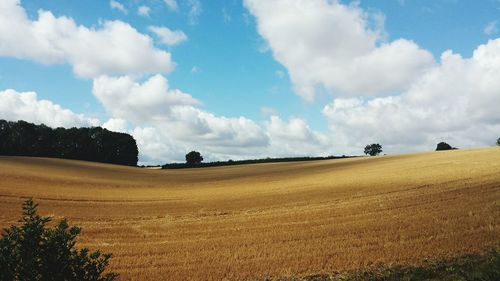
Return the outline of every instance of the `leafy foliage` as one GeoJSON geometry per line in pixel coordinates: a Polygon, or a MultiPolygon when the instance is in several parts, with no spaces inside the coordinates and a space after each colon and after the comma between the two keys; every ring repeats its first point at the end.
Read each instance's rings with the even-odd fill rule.
{"type": "Polygon", "coordinates": [[[445,142],[441,142],[437,144],[436,151],[448,150],[452,150],[457,148],[452,147],[452,146],[445,142]]]}
{"type": "Polygon", "coordinates": [[[75,248],[75,240],[81,229],[75,226],[70,227],[65,219],[61,220],[53,229],[45,226],[51,221],[51,217],[43,217],[37,214],[37,205],[29,198],[23,205],[23,214],[20,227],[12,226],[4,231],[0,240],[0,280],[77,280],[109,281],[115,280],[118,275],[112,272],[103,274],[112,254],[102,254],[98,251],[92,252],[85,248],[80,250],[75,248]]]}
{"type": "Polygon", "coordinates": [[[497,145],[500,146],[500,138],[498,138],[497,141],[497,145]]]}
{"type": "Polygon", "coordinates": [[[200,165],[203,160],[203,158],[199,152],[195,151],[192,151],[185,155],[186,160],[186,164],[190,166],[200,165]]]}
{"type": "Polygon", "coordinates": [[[368,145],[367,145],[364,150],[364,153],[367,155],[374,156],[379,155],[382,151],[382,147],[380,144],[376,143],[368,145]]]}
{"type": "Polygon", "coordinates": [[[389,267],[381,265],[373,266],[368,269],[345,274],[338,273],[333,275],[322,275],[310,276],[302,278],[294,278],[290,280],[325,281],[337,280],[340,281],[395,281],[406,280],[410,281],[433,280],[462,281],[495,281],[500,280],[500,249],[494,248],[484,254],[470,254],[455,258],[446,260],[434,261],[426,261],[420,266],[395,266],[389,267]]]}
{"type": "Polygon", "coordinates": [[[51,157],[92,161],[128,165],[136,165],[138,160],[138,150],[136,142],[133,137],[127,134],[112,132],[100,127],[84,128],[69,128],[71,129],[59,128],[53,129],[44,125],[37,125],[23,121],[11,122],[0,119],[0,155],[25,156],[51,157]]]}

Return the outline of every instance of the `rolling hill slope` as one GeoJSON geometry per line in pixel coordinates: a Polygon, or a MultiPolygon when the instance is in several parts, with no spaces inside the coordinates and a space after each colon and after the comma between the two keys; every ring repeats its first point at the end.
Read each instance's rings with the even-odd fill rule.
{"type": "Polygon", "coordinates": [[[355,269],[372,263],[401,264],[415,264],[425,258],[441,258],[479,251],[500,243],[500,148],[436,152],[378,157],[236,166],[196,169],[168,170],[152,170],[68,160],[16,157],[0,157],[0,228],[17,222],[23,197],[31,196],[39,203],[41,214],[68,218],[71,223],[83,227],[79,245],[114,253],[110,268],[121,274],[121,280],[167,279],[172,280],[201,279],[257,279],[265,277],[299,276],[355,269]]]}

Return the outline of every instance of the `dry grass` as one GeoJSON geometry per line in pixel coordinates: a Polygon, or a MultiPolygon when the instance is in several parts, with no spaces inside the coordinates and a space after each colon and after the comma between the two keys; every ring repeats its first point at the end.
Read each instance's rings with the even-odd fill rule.
{"type": "Polygon", "coordinates": [[[114,253],[111,269],[120,273],[122,280],[251,279],[317,274],[354,269],[376,262],[412,264],[426,257],[437,258],[456,256],[468,252],[478,252],[500,242],[500,148],[477,149],[353,159],[176,170],[152,170],[74,161],[12,157],[0,157],[0,228],[15,223],[19,216],[22,197],[31,196],[39,203],[41,214],[70,218],[71,223],[83,227],[79,245],[114,253]]]}

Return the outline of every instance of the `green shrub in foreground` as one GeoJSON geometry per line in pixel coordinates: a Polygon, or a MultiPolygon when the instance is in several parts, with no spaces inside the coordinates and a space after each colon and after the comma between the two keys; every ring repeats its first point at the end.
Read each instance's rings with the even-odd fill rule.
{"type": "Polygon", "coordinates": [[[495,248],[483,254],[471,254],[452,259],[436,261],[429,261],[425,262],[420,266],[373,266],[363,270],[344,274],[338,273],[331,275],[323,275],[309,276],[301,278],[292,278],[288,280],[296,281],[300,280],[315,281],[406,281],[496,281],[500,280],[500,248],[495,248]]]}
{"type": "Polygon", "coordinates": [[[112,272],[104,274],[105,269],[109,262],[111,254],[102,254],[98,251],[92,252],[85,248],[80,250],[75,248],[75,239],[82,229],[75,226],[70,227],[65,219],[61,220],[54,228],[46,228],[47,223],[51,221],[51,217],[43,217],[37,214],[37,205],[29,198],[23,205],[23,215],[21,220],[22,226],[12,226],[4,231],[0,240],[0,280],[55,280],[82,280],[105,281],[115,280],[118,275],[112,272]]]}

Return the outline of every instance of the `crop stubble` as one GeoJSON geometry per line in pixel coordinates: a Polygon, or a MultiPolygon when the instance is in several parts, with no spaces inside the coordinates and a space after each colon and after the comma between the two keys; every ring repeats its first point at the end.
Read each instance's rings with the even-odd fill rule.
{"type": "Polygon", "coordinates": [[[119,272],[121,280],[252,279],[271,277],[299,276],[355,269],[374,263],[396,264],[414,264],[426,258],[440,258],[480,251],[500,243],[500,148],[477,149],[364,158],[174,170],[152,170],[65,160],[0,156],[0,228],[17,222],[23,197],[32,196],[40,205],[40,213],[58,218],[65,217],[83,229],[78,245],[113,253],[110,269],[119,272]]]}

